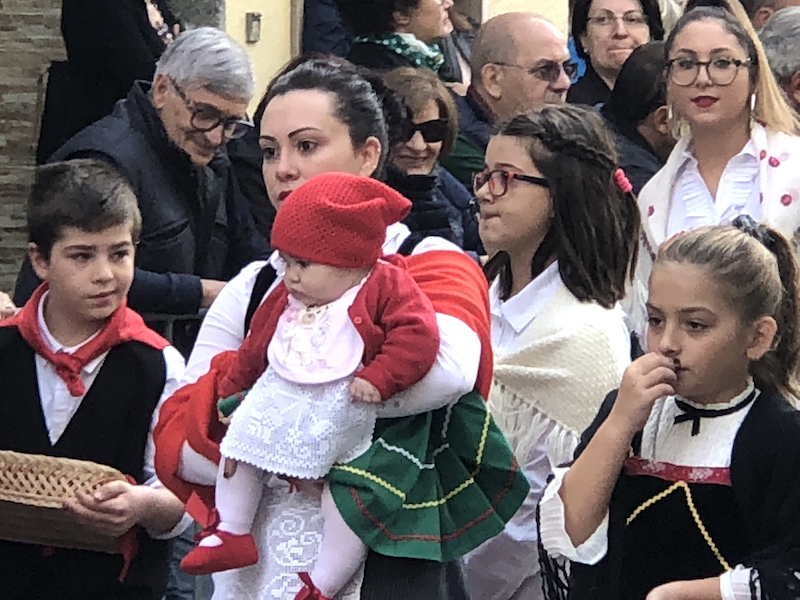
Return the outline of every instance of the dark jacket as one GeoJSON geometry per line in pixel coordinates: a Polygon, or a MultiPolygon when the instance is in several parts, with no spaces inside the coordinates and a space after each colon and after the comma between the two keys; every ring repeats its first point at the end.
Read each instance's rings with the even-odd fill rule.
{"type": "Polygon", "coordinates": [[[439,42],[445,61],[439,71],[439,76],[442,81],[449,82],[463,82],[463,73],[458,59],[459,53],[463,56],[467,63],[471,63],[472,53],[472,46],[476,36],[475,31],[454,31],[448,37],[443,39],[439,42]]]}
{"type": "MultiPolygon", "coordinates": [[[[473,215],[471,208],[472,195],[451,175],[442,168],[437,168],[431,175],[410,175],[390,164],[387,168],[386,183],[412,201],[412,209],[403,222],[411,231],[411,236],[405,240],[403,247],[413,248],[424,238],[432,236],[442,237],[466,250],[478,253],[480,245],[477,228],[477,222],[473,215]]],[[[404,253],[402,248],[399,253],[404,253]]]]}
{"type": "Polygon", "coordinates": [[[272,226],[276,213],[275,209],[268,197],[262,170],[262,152],[258,143],[259,132],[257,126],[248,130],[244,136],[238,139],[229,141],[226,149],[234,172],[243,194],[247,201],[257,229],[265,239],[269,240],[272,226]]]}
{"type": "Polygon", "coordinates": [[[302,50],[304,54],[315,53],[331,54],[342,57],[346,57],[351,48],[353,35],[349,29],[343,22],[334,0],[304,0],[302,39],[302,50]]]}
{"type": "Polygon", "coordinates": [[[443,166],[468,190],[472,188],[472,179],[473,173],[482,170],[487,146],[492,133],[493,117],[473,86],[470,86],[466,96],[462,97],[454,94],[459,120],[459,132],[453,149],[449,155],[441,161],[443,166]]]}
{"type": "MultiPolygon", "coordinates": [[[[166,46],[150,23],[145,2],[141,0],[62,0],[61,29],[66,48],[70,74],[81,96],[81,101],[74,101],[71,112],[76,120],[75,132],[110,113],[116,101],[125,98],[135,80],[151,81],[155,70],[155,65],[166,46]]],[[[162,1],[157,3],[168,26],[171,28],[178,22],[162,1]]]]}
{"type": "Polygon", "coordinates": [[[646,183],[660,170],[664,163],[654,152],[646,140],[636,129],[635,124],[629,123],[620,119],[605,109],[601,109],[601,113],[615,140],[619,163],[619,166],[623,169],[632,185],[634,194],[638,195],[646,183]]]}
{"type": "Polygon", "coordinates": [[[600,77],[591,65],[591,63],[587,61],[585,74],[575,83],[570,86],[566,100],[568,103],[581,104],[592,106],[607,102],[612,92],[605,82],[600,77]]]}
{"type": "MultiPolygon", "coordinates": [[[[136,272],[129,296],[130,307],[140,312],[194,313],[199,309],[202,294],[200,278],[228,280],[245,265],[268,252],[268,244],[255,229],[246,201],[242,195],[226,154],[222,151],[205,167],[195,167],[185,153],[170,142],[161,121],[148,96],[149,84],[136,82],[127,98],[116,105],[113,113],[77,134],[51,157],[52,161],[81,157],[101,158],[115,165],[128,178],[137,196],[142,217],[142,231],[136,255],[136,272]]],[[[22,306],[39,282],[24,265],[15,292],[15,303],[22,306]]]]}
{"type": "Polygon", "coordinates": [[[347,60],[357,65],[365,67],[369,69],[381,72],[388,71],[401,67],[416,67],[412,60],[395,52],[386,46],[366,41],[361,41],[353,44],[347,56],[347,60]]]}
{"type": "MultiPolygon", "coordinates": [[[[5,327],[0,330],[0,378],[5,384],[0,400],[0,449],[26,453],[86,460],[113,467],[142,484],[146,480],[143,471],[145,449],[152,419],[165,385],[166,369],[162,351],[134,340],[111,348],[77,411],[56,443],[50,442],[41,407],[34,351],[22,338],[16,327],[5,327]]],[[[0,541],[0,597],[6,600],[53,599],[68,600],[159,600],[164,594],[170,543],[152,539],[141,529],[138,535],[138,552],[124,583],[117,581],[124,562],[120,554],[58,548],[46,553],[41,546],[0,541]]]]}
{"type": "MultiPolygon", "coordinates": [[[[794,600],[797,596],[797,566],[800,562],[800,482],[796,476],[800,466],[800,446],[796,443],[800,432],[800,413],[774,390],[764,389],[744,419],[734,439],[730,465],[731,486],[742,518],[735,534],[748,545],[748,555],[737,563],[756,569],[761,591],[758,597],[779,600],[794,600]]],[[[568,586],[555,581],[553,565],[543,548],[540,553],[546,584],[546,599],[590,600],[610,598],[627,600],[620,591],[625,583],[639,578],[643,573],[626,569],[623,563],[624,541],[628,512],[620,510],[625,492],[624,486],[627,475],[623,473],[616,484],[609,509],[608,550],[605,557],[594,566],[573,563],[568,586]]],[[[583,435],[575,455],[579,456],[610,413],[617,396],[615,390],[606,397],[594,421],[583,435]]],[[[633,438],[632,451],[636,456],[641,446],[641,432],[633,438]]],[[[652,569],[657,570],[662,566],[654,563],[652,569]]]]}

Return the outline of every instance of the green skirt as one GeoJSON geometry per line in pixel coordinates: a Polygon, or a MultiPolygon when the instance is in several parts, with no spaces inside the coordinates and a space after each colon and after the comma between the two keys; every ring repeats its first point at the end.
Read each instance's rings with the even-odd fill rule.
{"type": "Polygon", "coordinates": [[[366,452],[347,464],[335,465],[327,477],[334,501],[349,527],[375,552],[385,555],[448,562],[465,554],[499,533],[521,505],[528,494],[529,485],[506,440],[489,413],[487,405],[478,393],[473,391],[448,407],[415,416],[377,420],[373,444],[366,452]]]}

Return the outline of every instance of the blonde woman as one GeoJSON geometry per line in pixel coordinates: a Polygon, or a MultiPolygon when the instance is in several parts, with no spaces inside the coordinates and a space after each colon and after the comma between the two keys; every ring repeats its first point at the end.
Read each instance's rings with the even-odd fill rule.
{"type": "Polygon", "coordinates": [[[770,70],[762,47],[738,0],[727,0],[728,10],[720,7],[701,7],[690,10],[679,21],[666,42],[668,104],[673,125],[680,138],[664,166],[642,190],[638,201],[643,220],[643,248],[636,273],[635,293],[630,296],[628,311],[631,327],[640,334],[645,330],[644,299],[654,251],[662,242],[679,232],[704,226],[731,222],[737,215],[746,214],[777,229],[797,246],[800,221],[800,126],[797,118],[783,98],[770,70]]]}

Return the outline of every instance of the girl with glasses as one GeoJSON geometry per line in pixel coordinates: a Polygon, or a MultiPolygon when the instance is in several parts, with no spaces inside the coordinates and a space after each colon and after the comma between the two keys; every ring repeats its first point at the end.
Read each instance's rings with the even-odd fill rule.
{"type": "Polygon", "coordinates": [[[618,170],[614,145],[599,115],[588,108],[564,105],[544,107],[541,111],[512,118],[489,140],[484,171],[475,176],[480,236],[491,258],[484,269],[490,282],[490,308],[492,315],[492,345],[495,355],[493,386],[489,398],[492,413],[508,438],[531,485],[527,500],[501,533],[464,558],[466,587],[474,600],[541,600],[541,581],[537,560],[536,507],[553,467],[571,459],[581,432],[587,427],[608,391],[618,385],[630,355],[630,343],[619,304],[635,260],[639,228],[639,214],[626,177],[618,170]]]}
{"type": "Polygon", "coordinates": [[[442,237],[471,252],[481,253],[477,222],[473,216],[470,204],[473,197],[466,188],[438,163],[449,154],[456,138],[458,127],[458,115],[452,95],[445,86],[433,73],[409,67],[402,67],[385,74],[384,81],[403,101],[410,113],[402,136],[404,140],[394,145],[391,150],[386,182],[412,201],[412,210],[403,222],[413,233],[405,242],[413,247],[419,240],[431,235],[442,237]]]}
{"type": "Polygon", "coordinates": [[[643,189],[639,197],[639,207],[643,217],[643,250],[640,254],[636,285],[627,308],[636,334],[643,334],[645,326],[644,299],[655,248],[676,233],[702,226],[724,224],[743,214],[774,227],[789,239],[795,238],[800,221],[800,123],[784,99],[769,68],[762,46],[738,0],[726,0],[728,8],[703,6],[692,9],[681,18],[665,44],[668,109],[673,130],[679,140],[664,166],[643,189]]]}

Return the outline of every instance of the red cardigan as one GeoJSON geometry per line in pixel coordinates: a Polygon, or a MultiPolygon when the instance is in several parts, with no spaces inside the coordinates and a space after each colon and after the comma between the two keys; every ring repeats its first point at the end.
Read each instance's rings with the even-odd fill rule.
{"type": "MultiPolygon", "coordinates": [[[[221,396],[219,386],[236,355],[235,351],[225,351],[212,359],[209,371],[197,381],[181,388],[163,404],[153,436],[156,448],[155,465],[159,480],[169,489],[185,502],[194,499],[186,509],[204,525],[214,504],[214,488],[187,482],[179,477],[182,450],[184,443],[215,464],[220,462],[219,444],[225,432],[225,426],[219,421],[216,403],[221,396]]],[[[477,334],[481,342],[481,359],[475,388],[485,399],[488,395],[492,378],[493,362],[490,333],[490,314],[487,282],[480,268],[467,255],[451,251],[433,251],[407,257],[406,261],[408,272],[434,306],[436,312],[459,319],[477,334]]]]}
{"type": "MultiPolygon", "coordinates": [[[[404,268],[384,262],[378,262],[347,311],[352,322],[364,342],[363,369],[356,374],[376,387],[384,401],[418,382],[431,368],[435,362],[439,347],[440,339],[433,306],[404,268]]],[[[267,347],[275,333],[279,319],[288,304],[289,292],[282,281],[267,297],[254,314],[250,332],[237,353],[236,359],[220,385],[220,393],[225,397],[251,388],[267,366],[267,347]]]]}

